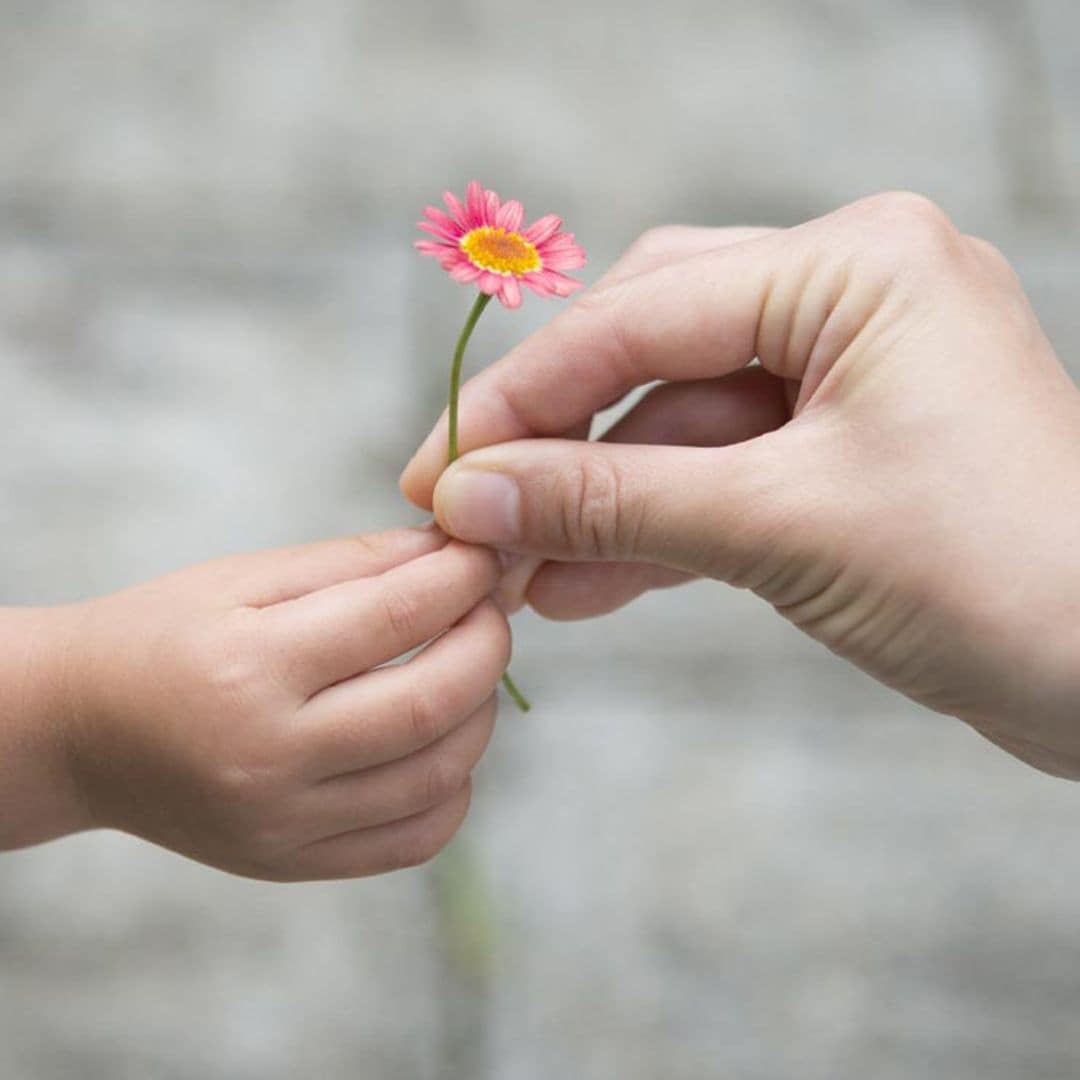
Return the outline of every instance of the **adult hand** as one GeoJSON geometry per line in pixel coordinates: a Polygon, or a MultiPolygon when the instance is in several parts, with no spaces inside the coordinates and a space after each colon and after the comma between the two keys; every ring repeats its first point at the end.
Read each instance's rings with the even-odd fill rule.
{"type": "Polygon", "coordinates": [[[443,423],[427,439],[403,477],[403,490],[455,537],[547,560],[528,586],[528,600],[544,615],[575,618],[610,610],[650,587],[702,575],[754,590],[803,630],[884,682],[933,709],[959,717],[1017,756],[1051,773],[1080,779],[1080,395],[1055,356],[1005,259],[986,242],[962,235],[937,207],[916,195],[876,195],[790,231],[667,229],[647,234],[608,278],[465,388],[462,397],[462,460],[442,474],[443,423]],[[663,379],[602,443],[583,442],[592,415],[635,387],[663,379]]]}

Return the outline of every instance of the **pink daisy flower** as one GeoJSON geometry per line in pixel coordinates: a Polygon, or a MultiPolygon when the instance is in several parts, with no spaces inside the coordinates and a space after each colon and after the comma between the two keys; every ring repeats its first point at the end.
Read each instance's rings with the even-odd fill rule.
{"type": "Polygon", "coordinates": [[[517,308],[522,302],[521,283],[543,297],[566,297],[583,284],[563,273],[586,265],[584,250],[575,242],[573,233],[561,232],[562,219],[550,214],[523,228],[524,210],[521,203],[513,200],[502,203],[496,193],[473,181],[468,184],[464,205],[449,191],[443,194],[448,213],[431,205],[424,210],[426,219],[417,225],[436,239],[416,242],[416,248],[425,255],[434,256],[453,279],[463,284],[475,284],[485,295],[496,296],[506,308],[517,308]]]}

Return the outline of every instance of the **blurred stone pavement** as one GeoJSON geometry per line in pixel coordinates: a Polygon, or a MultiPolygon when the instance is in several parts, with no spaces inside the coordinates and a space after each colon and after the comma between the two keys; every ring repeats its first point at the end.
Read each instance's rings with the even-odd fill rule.
{"type": "MultiPolygon", "coordinates": [[[[418,520],[396,493],[396,473],[440,407],[449,348],[469,299],[410,249],[421,205],[476,176],[537,214],[558,210],[591,253],[590,280],[642,229],[661,222],[792,224],[879,188],[916,188],[1010,254],[1062,358],[1080,375],[1080,9],[1073,0],[804,0],[547,3],[291,0],[223,4],[204,0],[0,0],[0,603],[48,603],[88,596],[212,555],[418,520]]],[[[120,835],[94,834],[0,857],[0,1079],[5,1080],[323,1080],[776,1079],[1066,1080],[1080,1075],[1080,789],[1027,770],[962,728],[889,694],[797,634],[754,598],[704,584],[651,597],[601,624],[551,625],[519,618],[514,670],[537,704],[527,718],[505,709],[464,836],[471,881],[450,881],[447,862],[372,882],[276,887],[233,879],[120,835]],[[463,905],[488,945],[478,966],[460,940],[463,905]]],[[[520,313],[491,312],[474,338],[474,369],[548,318],[555,308],[531,297],[520,313]]]]}

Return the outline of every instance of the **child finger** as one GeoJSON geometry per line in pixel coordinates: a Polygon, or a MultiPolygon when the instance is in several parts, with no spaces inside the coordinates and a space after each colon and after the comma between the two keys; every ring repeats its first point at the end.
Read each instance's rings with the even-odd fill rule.
{"type": "Polygon", "coordinates": [[[285,880],[323,880],[357,878],[418,866],[430,860],[450,841],[465,819],[471,799],[472,781],[466,781],[462,788],[446,801],[409,818],[370,828],[349,831],[317,841],[297,850],[288,860],[279,877],[285,880]]]}
{"type": "Polygon", "coordinates": [[[380,574],[409,561],[437,551],[448,543],[447,537],[432,525],[418,528],[404,528],[375,534],[357,535],[223,558],[207,565],[210,571],[220,573],[222,588],[240,603],[255,607],[263,607],[283,602],[346,581],[380,574]]]}
{"type": "Polygon", "coordinates": [[[284,683],[309,697],[323,689],[389,661],[421,645],[457,622],[496,588],[500,569],[498,559],[489,550],[454,542],[437,551],[373,577],[344,582],[267,609],[262,613],[271,661],[284,683]]]}
{"type": "Polygon", "coordinates": [[[311,788],[296,809],[296,816],[311,840],[362,828],[368,828],[407,818],[444,802],[455,795],[466,782],[486,750],[494,728],[497,704],[493,694],[458,727],[434,743],[407,757],[381,765],[328,778],[311,788]]]}
{"type": "Polygon", "coordinates": [[[473,609],[461,622],[406,663],[388,666],[330,687],[309,700],[298,713],[304,773],[320,780],[402,759],[438,741],[465,721],[490,697],[510,658],[510,633],[505,617],[490,600],[473,609]]]}

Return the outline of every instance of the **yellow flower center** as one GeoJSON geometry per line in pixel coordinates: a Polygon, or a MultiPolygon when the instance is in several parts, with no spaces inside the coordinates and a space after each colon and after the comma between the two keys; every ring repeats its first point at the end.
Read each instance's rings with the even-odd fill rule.
{"type": "Polygon", "coordinates": [[[486,226],[471,230],[460,241],[460,246],[474,265],[488,271],[506,275],[520,276],[542,268],[542,262],[536,247],[518,232],[508,232],[504,229],[486,226]]]}

